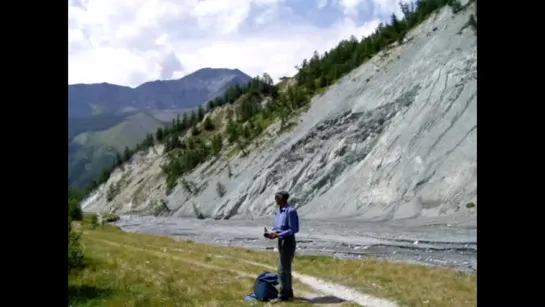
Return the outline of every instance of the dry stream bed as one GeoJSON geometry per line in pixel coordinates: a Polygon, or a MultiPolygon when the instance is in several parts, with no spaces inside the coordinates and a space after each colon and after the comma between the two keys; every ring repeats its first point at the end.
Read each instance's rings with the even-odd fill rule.
{"type": "MultiPolygon", "coordinates": [[[[440,225],[395,225],[391,223],[373,223],[350,220],[309,220],[301,219],[301,231],[298,235],[298,253],[309,255],[322,255],[353,259],[372,257],[392,261],[398,261],[453,268],[461,271],[474,272],[477,268],[476,227],[459,227],[446,224],[440,225]]],[[[141,216],[123,216],[115,225],[128,232],[168,235],[181,240],[190,240],[198,243],[242,247],[257,250],[274,250],[275,242],[262,237],[263,227],[271,227],[272,219],[238,220],[203,220],[184,218],[141,216]]]]}

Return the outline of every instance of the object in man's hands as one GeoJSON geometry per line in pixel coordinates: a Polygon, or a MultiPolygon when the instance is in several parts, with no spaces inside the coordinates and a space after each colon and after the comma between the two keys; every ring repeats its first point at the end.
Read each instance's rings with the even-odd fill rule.
{"type": "Polygon", "coordinates": [[[264,232],[263,236],[266,238],[270,239],[270,235],[266,227],[264,227],[264,232]]]}

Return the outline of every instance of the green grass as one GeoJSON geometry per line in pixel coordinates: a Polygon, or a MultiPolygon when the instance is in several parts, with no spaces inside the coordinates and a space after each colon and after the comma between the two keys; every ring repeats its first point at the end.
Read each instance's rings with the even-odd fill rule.
{"type": "Polygon", "coordinates": [[[73,139],[77,144],[84,149],[87,148],[93,148],[96,150],[105,147],[118,149],[116,150],[121,151],[127,146],[131,147],[144,138],[147,133],[153,132],[159,127],[165,126],[164,124],[150,115],[141,112],[128,117],[122,122],[106,130],[98,131],[90,131],[79,134],[73,139]]]}
{"type": "MultiPolygon", "coordinates": [[[[99,226],[94,230],[89,224],[91,217],[86,215],[83,223],[77,223],[76,229],[83,232],[82,239],[85,257],[85,269],[72,272],[69,276],[69,288],[68,299],[72,306],[233,306],[241,306],[244,296],[252,292],[254,278],[264,269],[242,262],[225,259],[209,254],[207,250],[198,250],[200,246],[189,241],[181,244],[167,237],[148,235],[124,233],[112,226],[99,226]]],[[[302,292],[311,291],[308,287],[296,283],[302,292]]],[[[287,305],[302,305],[299,301],[287,305]]],[[[242,250],[242,257],[247,253],[242,250]]]]}
{"type": "Polygon", "coordinates": [[[163,126],[163,123],[148,114],[141,112],[128,117],[122,122],[106,130],[100,131],[90,131],[79,134],[73,139],[78,145],[77,151],[70,153],[69,175],[71,183],[78,183],[77,186],[84,186],[90,179],[94,179],[103,168],[112,163],[116,151],[121,152],[124,150],[125,146],[132,147],[144,138],[147,133],[153,132],[159,127],[163,126]]]}
{"type": "Polygon", "coordinates": [[[104,223],[109,223],[114,222],[119,220],[120,218],[119,216],[112,214],[105,214],[101,216],[104,223]]]}
{"type": "Polygon", "coordinates": [[[305,267],[305,272],[311,275],[323,278],[352,287],[368,294],[396,300],[410,306],[476,306],[476,274],[468,274],[445,268],[433,268],[417,265],[412,265],[388,262],[380,260],[340,260],[328,257],[323,257],[316,259],[312,257],[300,257],[296,264],[305,267]],[[335,270],[328,269],[335,268],[335,270]]]}
{"type": "Polygon", "coordinates": [[[78,187],[83,187],[89,181],[95,178],[105,165],[111,164],[115,156],[113,150],[104,146],[98,147],[93,147],[89,146],[87,147],[81,147],[69,157],[69,184],[78,187]]]}
{"type": "Polygon", "coordinates": [[[207,176],[210,177],[214,175],[217,169],[217,166],[212,167],[207,173],[207,176]]]}
{"type": "Polygon", "coordinates": [[[228,152],[222,159],[225,161],[227,161],[233,157],[240,151],[238,147],[236,146],[232,146],[232,147],[228,152]]]}
{"type": "Polygon", "coordinates": [[[291,122],[291,121],[287,123],[284,126],[279,129],[278,134],[280,134],[293,131],[297,126],[297,123],[291,122]]]}
{"type": "Polygon", "coordinates": [[[147,133],[154,132],[157,128],[165,126],[164,124],[150,115],[141,112],[129,117],[123,122],[105,131],[93,132],[92,131],[89,143],[95,145],[104,145],[114,147],[120,151],[124,149],[126,146],[131,147],[144,138],[147,133]]]}
{"type": "MultiPolygon", "coordinates": [[[[241,248],[212,246],[199,244],[189,241],[176,241],[170,237],[132,233],[125,233],[112,226],[106,225],[93,229],[85,216],[83,223],[77,223],[75,229],[81,230],[86,266],[81,270],[72,272],[69,276],[69,301],[71,306],[248,306],[264,304],[243,302],[243,297],[252,292],[254,278],[260,272],[276,265],[277,253],[253,251],[241,248]]],[[[476,306],[476,276],[445,269],[372,260],[340,260],[328,257],[297,255],[294,261],[294,271],[355,288],[365,293],[397,301],[403,306],[476,306]]],[[[295,296],[324,296],[294,279],[295,296]]],[[[310,305],[303,302],[293,302],[280,305],[310,305]]],[[[352,303],[345,303],[341,306],[358,306],[352,303]]]]}
{"type": "Polygon", "coordinates": [[[256,115],[254,119],[254,120],[256,124],[261,126],[264,132],[272,123],[273,123],[277,120],[274,118],[262,116],[264,115],[261,113],[257,115],[256,115]]]}

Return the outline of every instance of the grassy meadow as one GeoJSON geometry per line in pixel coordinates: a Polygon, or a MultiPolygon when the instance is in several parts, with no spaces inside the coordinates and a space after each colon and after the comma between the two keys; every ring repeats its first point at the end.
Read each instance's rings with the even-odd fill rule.
{"type": "MultiPolygon", "coordinates": [[[[269,305],[269,303],[243,301],[244,297],[252,292],[254,279],[262,270],[273,270],[277,260],[277,253],[254,251],[240,248],[203,245],[188,241],[177,241],[169,237],[145,234],[125,233],[110,225],[95,226],[92,222],[93,218],[86,216],[82,221],[73,221],[73,229],[81,234],[80,242],[83,252],[83,267],[71,271],[69,276],[68,297],[70,306],[171,306],[220,307],[269,305]]],[[[341,260],[328,257],[298,255],[294,262],[294,271],[353,288],[363,293],[395,301],[401,306],[476,306],[476,276],[447,269],[388,262],[377,260],[341,260]]],[[[311,306],[359,306],[349,302],[325,303],[320,298],[325,296],[294,278],[294,291],[298,299],[293,302],[283,303],[276,305],[311,306]]]]}

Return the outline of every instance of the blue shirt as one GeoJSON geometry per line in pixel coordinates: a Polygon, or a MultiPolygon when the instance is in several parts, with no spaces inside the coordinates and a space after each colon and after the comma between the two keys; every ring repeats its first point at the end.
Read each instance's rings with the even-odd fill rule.
{"type": "Polygon", "coordinates": [[[288,236],[292,236],[296,234],[299,230],[299,220],[298,215],[296,209],[287,204],[277,210],[272,229],[274,231],[279,232],[279,238],[283,239],[288,236]]]}

